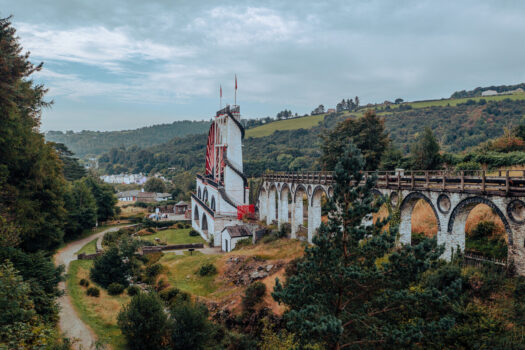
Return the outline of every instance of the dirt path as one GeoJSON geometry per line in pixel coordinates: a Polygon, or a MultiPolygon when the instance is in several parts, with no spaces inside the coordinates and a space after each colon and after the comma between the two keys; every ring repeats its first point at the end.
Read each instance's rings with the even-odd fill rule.
{"type": "MultiPolygon", "coordinates": [[[[60,329],[66,337],[77,340],[73,347],[76,350],[87,350],[93,348],[97,338],[95,334],[78,316],[67,293],[65,281],[59,284],[60,290],[65,290],[65,294],[58,300],[60,307],[60,315],[59,325],[60,329]]],[[[66,273],[68,272],[70,262],[77,259],[76,252],[81,249],[84,245],[93,240],[103,236],[105,233],[118,230],[121,227],[114,227],[84,238],[70,243],[55,254],[55,265],[65,265],[66,273]]]]}

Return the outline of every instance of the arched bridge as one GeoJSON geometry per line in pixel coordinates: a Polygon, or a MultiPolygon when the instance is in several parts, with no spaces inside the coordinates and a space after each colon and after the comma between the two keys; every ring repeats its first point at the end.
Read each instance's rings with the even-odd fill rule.
{"type": "MultiPolygon", "coordinates": [[[[445,245],[444,259],[449,259],[458,246],[462,252],[465,247],[465,227],[467,218],[472,209],[479,204],[486,204],[499,216],[506,230],[508,246],[508,259],[514,263],[519,274],[525,275],[525,171],[506,170],[493,172],[485,171],[464,171],[458,172],[436,171],[402,171],[390,172],[384,171],[374,172],[377,176],[376,191],[400,209],[401,219],[399,229],[400,234],[399,243],[410,244],[412,227],[412,213],[416,203],[420,200],[427,202],[431,207],[437,222],[437,243],[445,245]]],[[[279,226],[286,222],[291,224],[292,238],[303,237],[310,242],[321,222],[322,216],[322,196],[332,197],[333,175],[329,172],[299,172],[297,173],[276,173],[263,175],[258,198],[259,217],[269,224],[277,222],[279,226]]],[[[365,177],[373,174],[365,172],[365,177]]]]}

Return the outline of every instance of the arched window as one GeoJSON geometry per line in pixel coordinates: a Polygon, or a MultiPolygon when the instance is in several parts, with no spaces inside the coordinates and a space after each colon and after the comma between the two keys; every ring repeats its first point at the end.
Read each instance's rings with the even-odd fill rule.
{"type": "Polygon", "coordinates": [[[205,214],[203,212],[202,219],[202,230],[207,233],[208,229],[208,227],[207,218],[205,214]]]}
{"type": "Polygon", "coordinates": [[[208,200],[208,192],[206,187],[203,192],[203,201],[206,203],[208,200]]]}
{"type": "Polygon", "coordinates": [[[211,201],[211,208],[214,212],[216,209],[216,205],[215,198],[216,197],[212,196],[211,201]]]}
{"type": "Polygon", "coordinates": [[[194,220],[197,226],[199,226],[199,212],[198,207],[199,206],[195,205],[194,210],[194,220]]]}
{"type": "Polygon", "coordinates": [[[198,190],[198,194],[197,195],[200,200],[202,197],[201,189],[199,186],[198,190]]]}

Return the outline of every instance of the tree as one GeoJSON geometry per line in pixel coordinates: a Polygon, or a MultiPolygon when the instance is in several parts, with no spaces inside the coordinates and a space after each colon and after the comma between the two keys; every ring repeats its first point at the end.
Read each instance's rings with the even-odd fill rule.
{"type": "Polygon", "coordinates": [[[29,53],[23,53],[18,41],[15,30],[11,25],[9,18],[0,19],[0,191],[0,214],[20,229],[21,247],[29,251],[35,251],[41,249],[53,249],[61,243],[63,235],[62,225],[65,215],[63,197],[64,179],[59,159],[53,147],[45,142],[42,134],[38,132],[42,107],[43,108],[51,105],[43,99],[47,90],[41,85],[34,84],[30,77],[34,72],[41,70],[42,64],[35,66],[29,62],[29,53]]]}
{"type": "Polygon", "coordinates": [[[132,350],[149,350],[168,349],[167,345],[169,341],[168,336],[169,322],[168,317],[161,302],[155,293],[139,293],[133,297],[131,301],[121,310],[117,318],[119,327],[126,338],[128,343],[128,347],[132,350]]]}
{"type": "Polygon", "coordinates": [[[78,180],[87,175],[87,173],[83,166],[79,163],[78,159],[73,157],[74,154],[62,143],[51,143],[57,152],[59,157],[63,164],[63,173],[66,180],[71,181],[78,180]]]}
{"type": "Polygon", "coordinates": [[[405,101],[401,98],[397,98],[396,100],[395,98],[395,104],[399,104],[404,102],[405,101]]]}
{"type": "Polygon", "coordinates": [[[441,160],[440,149],[439,145],[430,128],[426,127],[423,132],[412,146],[411,152],[411,156],[413,164],[413,169],[422,170],[433,170],[438,169],[441,164],[441,160]]]}
{"type": "Polygon", "coordinates": [[[180,302],[175,304],[171,308],[171,316],[174,321],[171,331],[171,343],[172,349],[177,350],[193,349],[196,350],[204,349],[214,341],[212,335],[214,331],[213,326],[208,319],[208,309],[204,304],[188,302],[180,302]]]}
{"type": "Polygon", "coordinates": [[[37,315],[34,303],[30,295],[31,288],[29,284],[25,282],[10,262],[8,260],[0,266],[0,348],[5,349],[46,349],[49,344],[52,330],[45,325],[37,315]]]}
{"type": "Polygon", "coordinates": [[[88,184],[84,181],[78,181],[78,180],[67,186],[69,187],[65,197],[65,207],[67,211],[67,218],[65,226],[65,234],[67,238],[75,237],[81,234],[85,230],[95,226],[97,218],[97,207],[95,199],[88,184]]]}
{"type": "Polygon", "coordinates": [[[359,107],[360,103],[359,97],[357,95],[355,98],[355,108],[357,109],[359,107]]]}
{"type": "Polygon", "coordinates": [[[129,283],[127,278],[130,274],[130,268],[129,264],[125,263],[119,252],[118,248],[112,247],[101,256],[96,259],[93,266],[90,271],[90,278],[105,288],[106,288],[112,283],[118,283],[127,286],[129,283]]]}
{"type": "Polygon", "coordinates": [[[116,205],[118,201],[115,195],[113,187],[111,185],[103,183],[100,179],[97,179],[92,176],[85,178],[85,183],[89,186],[94,197],[96,202],[97,208],[97,219],[100,221],[105,221],[109,219],[114,217],[116,213],[116,205]]]}
{"type": "Polygon", "coordinates": [[[155,177],[152,177],[147,180],[144,186],[144,191],[149,192],[162,193],[166,192],[166,186],[163,180],[155,177]]]}
{"type": "Polygon", "coordinates": [[[288,277],[284,285],[277,278],[273,296],[278,302],[286,304],[289,310],[284,315],[287,329],[298,336],[303,343],[323,342],[328,349],[359,348],[441,348],[447,333],[455,324],[454,306],[460,299],[462,282],[458,270],[447,279],[441,279],[440,283],[424,283],[423,278],[433,267],[439,266],[437,261],[443,250],[437,248],[435,240],[425,240],[415,247],[408,245],[395,249],[396,227],[385,228],[386,222],[377,221],[367,226],[365,219],[379,210],[383,201],[375,199],[372,191],[375,185],[375,177],[365,178],[361,171],[365,163],[354,144],[349,144],[342,154],[334,172],[334,195],[329,201],[328,223],[322,223],[317,234],[313,239],[313,245],[305,248],[304,258],[298,262],[296,272],[288,277]]]}
{"type": "Polygon", "coordinates": [[[323,153],[321,157],[321,162],[325,170],[333,170],[348,143],[352,142],[362,151],[365,161],[365,166],[363,170],[376,170],[379,164],[383,154],[387,147],[389,142],[388,136],[385,131],[384,122],[376,115],[374,111],[368,110],[363,117],[356,120],[349,118],[339,123],[333,130],[323,137],[324,142],[321,147],[323,153]]]}

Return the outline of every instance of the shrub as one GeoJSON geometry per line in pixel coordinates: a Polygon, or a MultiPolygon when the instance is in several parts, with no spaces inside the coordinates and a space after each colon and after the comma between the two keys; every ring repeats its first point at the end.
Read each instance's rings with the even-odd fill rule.
{"type": "Polygon", "coordinates": [[[234,250],[237,250],[242,248],[248,246],[252,245],[252,239],[250,238],[246,238],[238,240],[235,246],[234,250]]]}
{"type": "Polygon", "coordinates": [[[111,283],[115,282],[126,286],[129,284],[127,278],[130,273],[130,266],[122,261],[122,259],[117,248],[113,247],[108,250],[102,255],[96,259],[93,266],[90,271],[90,278],[106,289],[111,283]]]}
{"type": "Polygon", "coordinates": [[[137,286],[136,286],[132,285],[134,286],[129,286],[127,289],[127,294],[130,296],[134,296],[140,293],[140,288],[137,286]]]}
{"type": "Polygon", "coordinates": [[[108,294],[113,295],[121,295],[124,290],[126,288],[122,285],[118,283],[112,283],[107,287],[108,293],[108,294]]]}
{"type": "Polygon", "coordinates": [[[156,291],[159,292],[169,287],[169,283],[164,279],[160,279],[157,283],[157,284],[155,288],[156,291]]]}
{"type": "Polygon", "coordinates": [[[193,229],[189,231],[189,236],[195,237],[196,236],[200,236],[200,234],[195,230],[193,229]]]}
{"type": "Polygon", "coordinates": [[[202,265],[199,270],[198,273],[200,276],[208,276],[213,275],[217,273],[217,269],[216,268],[213,264],[209,263],[202,265]]]}
{"type": "Polygon", "coordinates": [[[89,282],[89,281],[83,278],[79,281],[79,285],[86,287],[88,287],[90,283],[89,282]]]}
{"type": "Polygon", "coordinates": [[[169,302],[170,301],[177,296],[180,292],[181,291],[177,288],[173,287],[174,288],[170,288],[166,289],[159,293],[160,298],[165,301],[169,302]]]}
{"type": "Polygon", "coordinates": [[[159,275],[162,269],[162,265],[158,263],[154,263],[156,264],[151,265],[146,268],[146,275],[151,278],[155,277],[159,275]]]}
{"type": "Polygon", "coordinates": [[[213,326],[208,319],[208,310],[206,306],[202,304],[194,304],[189,301],[184,303],[176,303],[171,306],[171,316],[174,321],[171,330],[171,341],[173,349],[206,349],[213,348],[212,343],[216,342],[213,336],[213,326]]]}
{"type": "Polygon", "coordinates": [[[266,285],[259,281],[257,281],[248,286],[245,291],[245,294],[242,299],[242,305],[244,310],[247,311],[253,310],[254,307],[261,302],[266,292],[266,285]]]}
{"type": "Polygon", "coordinates": [[[100,293],[100,290],[98,288],[94,287],[91,287],[87,289],[86,294],[89,296],[95,297],[99,297],[100,293]]]}
{"type": "Polygon", "coordinates": [[[162,303],[155,293],[139,293],[133,297],[130,303],[124,307],[117,317],[118,321],[118,325],[127,341],[129,349],[134,350],[149,350],[164,349],[169,325],[168,317],[164,311],[162,303]]]}

